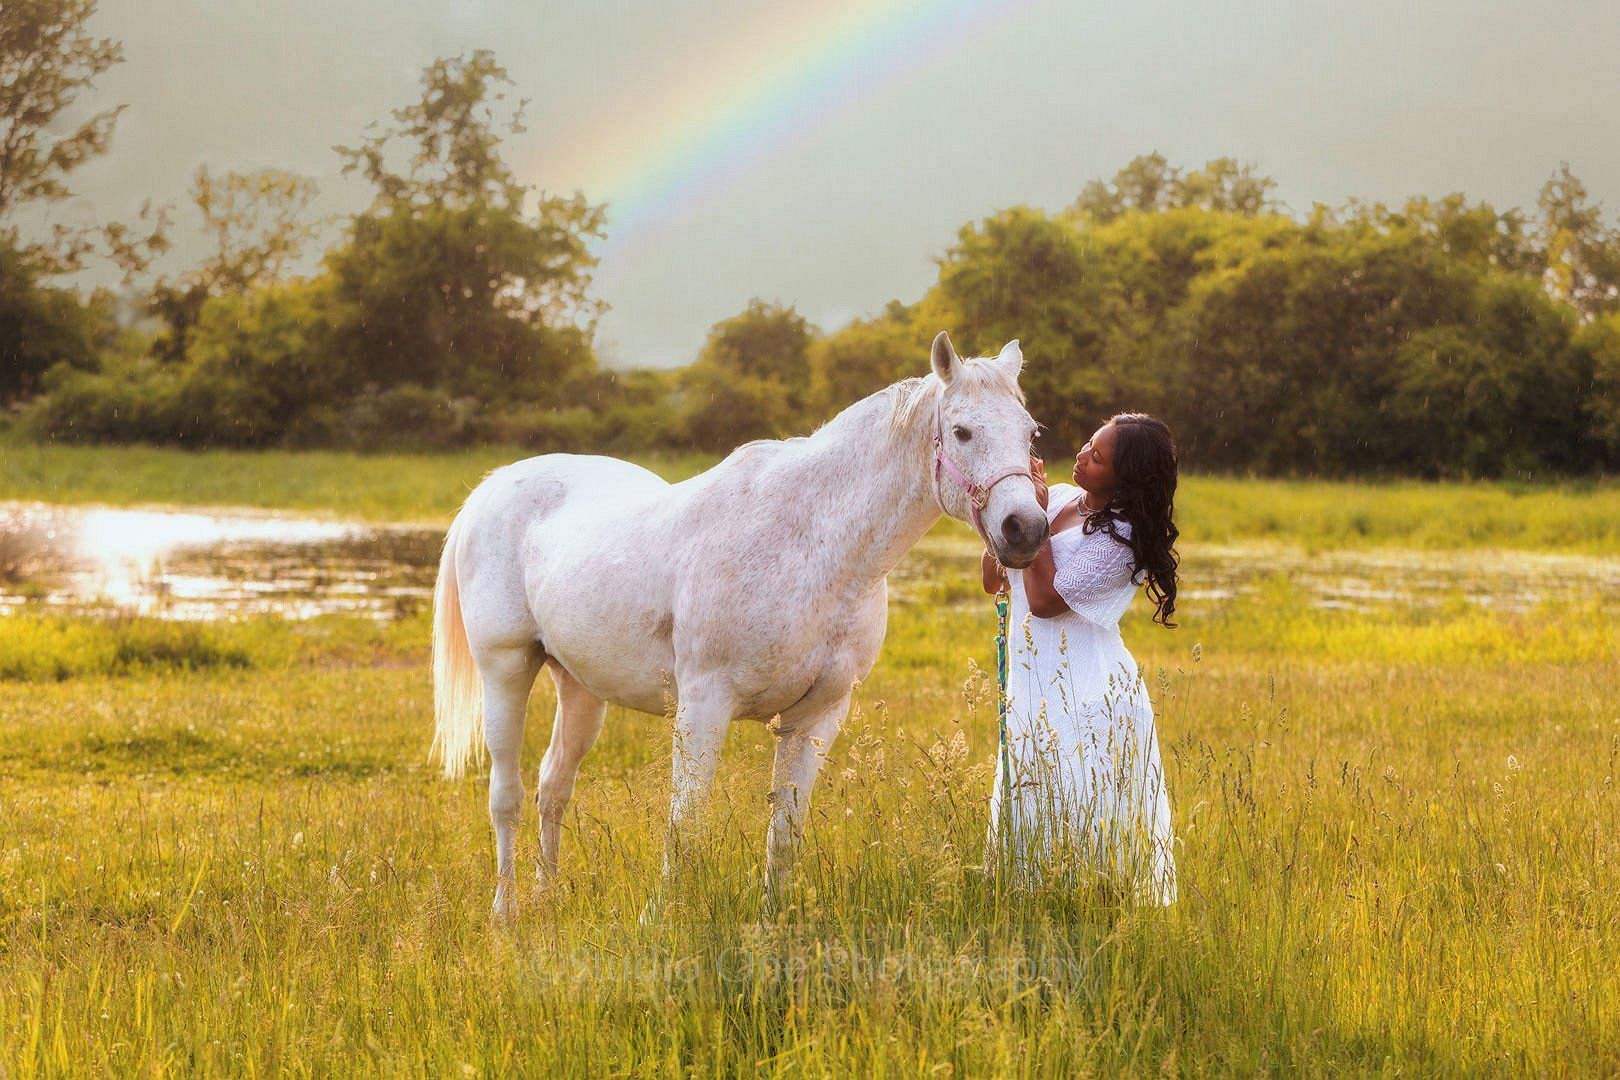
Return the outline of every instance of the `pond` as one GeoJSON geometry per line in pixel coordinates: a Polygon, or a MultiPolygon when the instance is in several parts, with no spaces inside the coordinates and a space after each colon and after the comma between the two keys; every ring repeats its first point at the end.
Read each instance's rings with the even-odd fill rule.
{"type": "MultiPolygon", "coordinates": [[[[443,532],[413,526],[380,526],[249,510],[133,509],[0,503],[0,609],[147,615],[176,619],[209,619],[271,614],[294,619],[343,612],[381,619],[405,617],[429,605],[443,532]]],[[[1311,553],[1279,545],[1227,546],[1184,544],[1182,607],[1209,610],[1283,578],[1318,607],[1363,610],[1392,605],[1440,605],[1459,597],[1470,603],[1519,611],[1543,602],[1588,599],[1620,605],[1620,558],[1495,551],[1429,552],[1389,548],[1311,553]]],[[[966,528],[944,526],[932,532],[890,577],[895,602],[976,603],[977,546],[966,528]]]]}
{"type": "Polygon", "coordinates": [[[0,503],[0,610],[27,605],[51,610],[141,614],[178,619],[204,619],[269,614],[295,618],[342,612],[389,619],[408,614],[429,602],[443,533],[412,527],[383,527],[244,510],[157,510],[0,503]]]}

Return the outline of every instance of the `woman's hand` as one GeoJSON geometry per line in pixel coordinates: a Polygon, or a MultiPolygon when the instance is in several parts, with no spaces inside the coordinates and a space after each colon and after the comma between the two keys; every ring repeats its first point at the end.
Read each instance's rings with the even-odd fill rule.
{"type": "MultiPolygon", "coordinates": [[[[1021,578],[1031,612],[1038,617],[1050,618],[1069,610],[1068,604],[1054,589],[1055,564],[1051,544],[1049,540],[1039,551],[1034,562],[1021,571],[1021,578]]],[[[1044,510],[1048,506],[1049,490],[1044,470],[1044,464],[1040,458],[1032,456],[1030,460],[1031,473],[1035,484],[1037,500],[1044,510]]]]}
{"type": "Polygon", "coordinates": [[[1035,487],[1035,492],[1038,503],[1045,510],[1048,506],[1049,488],[1044,469],[1044,462],[1038,457],[1032,455],[1030,459],[1030,468],[1035,487]]]}
{"type": "Polygon", "coordinates": [[[996,558],[990,551],[986,550],[981,557],[981,574],[984,591],[988,594],[996,594],[1008,583],[1005,570],[996,558]]]}

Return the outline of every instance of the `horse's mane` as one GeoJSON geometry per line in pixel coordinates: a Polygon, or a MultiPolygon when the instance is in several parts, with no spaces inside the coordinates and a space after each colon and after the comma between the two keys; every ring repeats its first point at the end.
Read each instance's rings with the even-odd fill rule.
{"type": "Polygon", "coordinates": [[[909,429],[924,406],[937,404],[943,388],[936,376],[929,375],[909,378],[893,384],[878,392],[890,409],[890,426],[896,429],[909,429]]]}
{"type": "MultiPolygon", "coordinates": [[[[896,428],[907,429],[915,422],[918,413],[929,405],[937,405],[944,388],[938,377],[931,374],[902,380],[878,392],[889,400],[891,409],[891,424],[896,428]]],[[[1025,395],[1016,378],[1001,365],[984,358],[963,360],[957,379],[966,380],[966,386],[975,389],[991,389],[1013,394],[1022,405],[1025,401],[1025,395]]]]}
{"type": "MultiPolygon", "coordinates": [[[[816,433],[831,433],[882,409],[887,413],[886,426],[891,433],[908,431],[926,413],[937,407],[945,388],[936,374],[931,373],[901,380],[852,403],[817,428],[816,433]]],[[[1025,396],[1015,377],[1002,366],[987,359],[963,359],[959,376],[972,389],[991,389],[1014,395],[1022,405],[1025,396]]],[[[759,441],[776,443],[795,442],[805,438],[800,436],[792,439],[759,441]]]]}

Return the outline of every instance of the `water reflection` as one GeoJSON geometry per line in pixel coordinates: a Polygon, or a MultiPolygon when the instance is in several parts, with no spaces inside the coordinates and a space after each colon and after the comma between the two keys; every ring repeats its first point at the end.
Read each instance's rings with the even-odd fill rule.
{"type": "MultiPolygon", "coordinates": [[[[28,605],[56,611],[132,612],[179,619],[205,619],[270,613],[294,619],[329,613],[353,613],[384,619],[411,614],[429,603],[443,533],[431,529],[373,526],[249,511],[131,510],[0,503],[0,612],[28,605]]],[[[1273,545],[1229,546],[1186,544],[1183,565],[1182,609],[1212,612],[1239,597],[1264,591],[1279,577],[1316,607],[1364,611],[1395,605],[1437,606],[1461,600],[1504,610],[1524,610],[1546,601],[1584,600],[1620,605],[1620,559],[1502,551],[1424,552],[1402,548],[1313,552],[1273,545]]],[[[930,534],[891,576],[891,595],[897,603],[979,604],[977,546],[966,532],[943,530],[930,534]]]]}
{"type": "Polygon", "coordinates": [[[409,613],[428,602],[442,536],[437,530],[369,526],[248,511],[173,511],[59,507],[41,504],[0,504],[0,610],[31,604],[54,610],[128,612],[180,619],[202,619],[272,613],[296,619],[343,611],[388,619],[409,613]]]}

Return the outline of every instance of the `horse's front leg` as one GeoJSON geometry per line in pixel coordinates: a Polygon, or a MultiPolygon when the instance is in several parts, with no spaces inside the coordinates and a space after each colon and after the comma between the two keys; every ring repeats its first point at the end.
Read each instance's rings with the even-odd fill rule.
{"type": "Polygon", "coordinates": [[[847,694],[834,705],[805,719],[779,735],[775,753],[771,793],[772,815],[767,835],[765,904],[767,912],[774,911],[780,899],[780,890],[791,876],[813,788],[849,707],[851,696],[847,694]]]}
{"type": "Polygon", "coordinates": [[[689,688],[682,685],[674,726],[672,753],[672,784],[669,823],[660,895],[650,900],[642,915],[643,923],[654,921],[660,911],[662,890],[669,888],[674,877],[690,862],[697,832],[700,827],[723,744],[734,716],[735,706],[730,694],[705,686],[689,688]]]}

